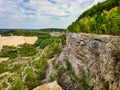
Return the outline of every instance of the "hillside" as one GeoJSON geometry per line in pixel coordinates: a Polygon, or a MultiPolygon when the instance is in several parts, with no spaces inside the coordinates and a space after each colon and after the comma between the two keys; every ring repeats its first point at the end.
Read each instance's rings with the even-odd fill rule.
{"type": "Polygon", "coordinates": [[[67,29],[57,28],[45,28],[43,29],[0,29],[0,34],[5,35],[7,35],[7,33],[14,33],[15,35],[15,33],[20,31],[21,32],[27,32],[28,34],[28,30],[30,32],[36,31],[39,32],[37,31],[48,32],[62,32],[66,30],[67,29]]]}
{"type": "MultiPolygon", "coordinates": [[[[55,29],[51,28],[38,30],[11,30],[6,31],[1,34],[2,37],[11,37],[15,36],[20,37],[20,36],[25,37],[37,37],[37,42],[35,39],[34,43],[30,44],[23,43],[22,45],[18,45],[17,47],[13,46],[3,46],[0,52],[0,90],[63,90],[116,90],[120,90],[120,32],[120,7],[119,0],[106,0],[106,1],[99,3],[86,11],[78,17],[78,19],[69,26],[68,25],[68,30],[60,29],[55,29]]],[[[11,41],[11,39],[8,40],[11,41]]],[[[18,41],[20,40],[15,40],[18,41]]]]}
{"type": "Polygon", "coordinates": [[[86,11],[82,14],[80,15],[78,19],[69,26],[68,25],[68,30],[72,32],[78,32],[76,33],[80,32],[89,33],[104,34],[119,35],[120,35],[120,9],[119,0],[106,0],[105,2],[99,3],[86,11]]]}
{"type": "Polygon", "coordinates": [[[57,28],[43,28],[45,29],[40,29],[40,31],[49,32],[62,32],[66,30],[67,29],[57,28]]]}
{"type": "Polygon", "coordinates": [[[11,90],[31,90],[36,87],[47,81],[44,79],[46,79],[47,71],[50,59],[55,58],[56,58],[59,53],[60,53],[62,49],[65,44],[65,35],[63,34],[56,36],[51,36],[49,32],[37,31],[23,31],[18,30],[14,31],[8,31],[4,33],[4,37],[2,33],[1,39],[1,45],[3,44],[2,48],[0,51],[0,90],[6,90],[4,89],[11,90]],[[16,36],[13,36],[14,35],[16,36]]]}

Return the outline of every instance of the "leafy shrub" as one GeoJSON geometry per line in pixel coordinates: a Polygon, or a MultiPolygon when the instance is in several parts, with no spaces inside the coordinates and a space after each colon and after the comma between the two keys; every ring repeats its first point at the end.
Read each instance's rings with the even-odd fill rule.
{"type": "Polygon", "coordinates": [[[15,81],[15,83],[12,89],[13,90],[25,90],[24,87],[23,83],[20,78],[16,78],[15,81]]]}
{"type": "Polygon", "coordinates": [[[35,46],[40,46],[40,48],[44,49],[46,46],[54,42],[56,38],[57,37],[49,36],[51,35],[47,33],[43,33],[43,34],[38,36],[38,39],[34,45],[35,46]]]}
{"type": "Polygon", "coordinates": [[[61,51],[66,42],[66,36],[64,35],[57,37],[54,42],[48,45],[44,50],[45,53],[47,58],[52,58],[56,55],[58,55],[61,51]]]}
{"type": "Polygon", "coordinates": [[[53,44],[51,44],[46,48],[45,48],[44,52],[46,53],[46,57],[49,58],[53,58],[56,54],[60,53],[61,49],[62,48],[58,45],[60,44],[51,43],[53,44]]]}
{"type": "Polygon", "coordinates": [[[54,59],[52,62],[52,64],[53,66],[56,71],[59,67],[59,63],[57,64],[54,59]]]}
{"type": "Polygon", "coordinates": [[[120,21],[119,23],[120,19],[120,6],[118,5],[118,1],[120,0],[108,0],[102,3],[99,3],[99,4],[91,8],[82,14],[76,21],[71,24],[68,28],[69,31],[78,33],[79,32],[89,33],[104,34],[119,35],[120,35],[120,21]],[[101,12],[98,12],[99,11],[101,12]]]}
{"type": "Polygon", "coordinates": [[[1,49],[0,57],[10,57],[8,58],[13,59],[17,57],[18,57],[18,51],[15,47],[11,46],[4,46],[2,50],[1,49]]]}
{"type": "Polygon", "coordinates": [[[80,81],[82,88],[80,89],[85,90],[93,90],[93,84],[92,86],[90,81],[84,72],[83,73],[80,81]]]}
{"type": "Polygon", "coordinates": [[[74,69],[73,69],[71,64],[67,59],[66,62],[66,73],[70,76],[71,80],[75,81],[77,78],[75,74],[74,69]]]}
{"type": "Polygon", "coordinates": [[[52,76],[48,77],[51,79],[48,81],[52,82],[59,79],[57,75],[56,76],[52,76]]]}
{"type": "Polygon", "coordinates": [[[32,56],[36,54],[37,52],[36,48],[33,46],[29,44],[24,44],[20,46],[22,47],[17,50],[19,50],[19,54],[23,57],[28,56],[32,56]]]}
{"type": "Polygon", "coordinates": [[[44,39],[40,44],[40,48],[42,48],[42,49],[49,45],[50,44],[54,42],[55,38],[54,37],[50,37],[52,38],[44,39]]]}
{"type": "Polygon", "coordinates": [[[37,73],[38,75],[39,80],[41,80],[45,78],[46,73],[46,69],[48,65],[48,62],[45,56],[43,55],[40,59],[40,60],[34,62],[34,64],[36,68],[38,71],[37,73]]]}
{"type": "Polygon", "coordinates": [[[105,10],[108,11],[112,8],[119,6],[119,2],[120,2],[119,0],[107,0],[103,2],[100,2],[96,5],[95,5],[91,8],[86,11],[82,14],[80,16],[78,19],[80,20],[81,19],[88,16],[94,16],[96,14],[102,13],[104,9],[105,10]]]}
{"type": "Polygon", "coordinates": [[[28,68],[26,71],[26,76],[27,74],[25,81],[27,82],[25,83],[30,90],[31,90],[37,86],[38,84],[39,86],[39,83],[37,79],[38,78],[36,74],[34,72],[32,68],[28,68]]]}

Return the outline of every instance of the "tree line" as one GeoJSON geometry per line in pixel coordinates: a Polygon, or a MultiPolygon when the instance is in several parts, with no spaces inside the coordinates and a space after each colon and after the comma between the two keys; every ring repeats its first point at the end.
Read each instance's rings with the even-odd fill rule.
{"type": "Polygon", "coordinates": [[[118,7],[118,1],[114,0],[110,1],[112,0],[107,0],[107,1],[102,3],[98,3],[97,6],[93,6],[92,8],[88,10],[84,13],[74,22],[68,27],[68,30],[72,32],[79,32],[92,33],[101,34],[105,34],[120,35],[119,31],[120,33],[120,4],[118,7]],[[100,10],[100,11],[97,12],[97,10],[100,10]],[[101,14],[101,9],[102,11],[103,9],[102,13],[101,14]],[[106,9],[105,7],[106,5],[106,9]],[[92,15],[93,14],[95,15],[92,15]]]}

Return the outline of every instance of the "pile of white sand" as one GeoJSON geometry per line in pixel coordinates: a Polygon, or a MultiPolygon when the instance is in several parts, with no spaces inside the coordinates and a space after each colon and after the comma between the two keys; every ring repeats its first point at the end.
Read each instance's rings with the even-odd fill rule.
{"type": "Polygon", "coordinates": [[[15,46],[15,47],[19,45],[21,45],[25,43],[30,44],[34,44],[37,40],[38,38],[34,36],[35,37],[31,37],[17,36],[2,36],[4,37],[0,36],[0,50],[1,50],[3,46],[15,46]]]}

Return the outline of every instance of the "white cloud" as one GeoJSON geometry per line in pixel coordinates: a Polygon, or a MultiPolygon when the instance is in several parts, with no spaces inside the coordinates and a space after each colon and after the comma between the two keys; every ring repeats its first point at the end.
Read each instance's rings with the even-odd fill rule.
{"type": "MultiPolygon", "coordinates": [[[[10,22],[20,24],[15,26],[17,26],[21,27],[21,28],[26,26],[22,25],[28,23],[26,24],[34,25],[34,27],[40,28],[42,27],[41,25],[46,26],[42,24],[44,23],[48,27],[53,25],[54,28],[60,24],[62,24],[59,26],[64,27],[68,25],[78,17],[81,13],[87,9],[100,1],[104,1],[102,0],[31,0],[28,2],[26,3],[22,1],[24,0],[0,0],[0,21],[0,28],[7,26],[9,27],[11,23],[8,23],[10,22]],[[5,26],[1,26],[4,24],[1,24],[2,23],[4,23],[7,22],[5,26]],[[36,26],[40,24],[41,27],[38,26],[36,26]],[[91,2],[93,3],[90,3],[91,2]],[[35,24],[32,24],[33,23],[35,24]]],[[[30,26],[31,29],[33,26],[30,26]]],[[[13,23],[12,26],[14,26],[13,23]]]]}

